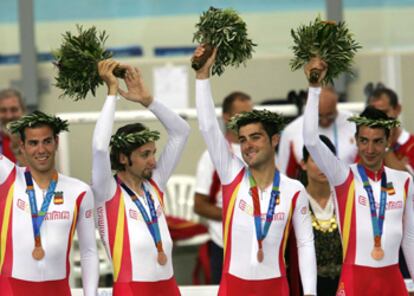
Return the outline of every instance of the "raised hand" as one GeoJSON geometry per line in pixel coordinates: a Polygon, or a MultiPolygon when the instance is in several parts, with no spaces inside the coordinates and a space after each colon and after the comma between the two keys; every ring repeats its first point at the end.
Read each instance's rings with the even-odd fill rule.
{"type": "Polygon", "coordinates": [[[119,62],[116,61],[112,59],[105,59],[107,60],[103,60],[98,63],[98,71],[99,75],[106,84],[108,88],[108,95],[116,95],[118,90],[118,86],[119,84],[118,79],[114,76],[113,71],[116,67],[121,67],[119,62]]]}
{"type": "Polygon", "coordinates": [[[125,65],[126,70],[126,74],[124,80],[127,87],[127,91],[122,90],[118,87],[119,93],[126,99],[134,102],[138,102],[147,107],[152,103],[153,99],[152,95],[150,93],[144,83],[139,69],[128,65],[125,65]]]}
{"type": "Polygon", "coordinates": [[[314,57],[305,65],[304,70],[306,76],[310,86],[313,87],[320,87],[325,76],[326,76],[327,70],[327,64],[322,59],[318,57],[314,57]],[[317,73],[317,77],[313,76],[314,73],[317,73]]]}
{"type": "MultiPolygon", "coordinates": [[[[217,53],[217,48],[213,48],[213,51],[211,55],[207,60],[203,66],[198,70],[196,70],[196,78],[199,79],[207,79],[209,78],[212,65],[214,64],[217,53]]],[[[205,51],[205,48],[201,45],[199,45],[196,49],[193,55],[193,58],[197,58],[201,56],[202,56],[205,51]]]]}

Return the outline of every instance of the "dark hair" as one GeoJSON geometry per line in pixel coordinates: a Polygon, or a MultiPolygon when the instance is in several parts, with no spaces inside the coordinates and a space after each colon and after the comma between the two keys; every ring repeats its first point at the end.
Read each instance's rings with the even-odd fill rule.
{"type": "Polygon", "coordinates": [[[29,127],[28,126],[22,129],[18,132],[21,140],[23,142],[25,142],[26,137],[25,133],[26,129],[31,129],[40,128],[46,126],[50,128],[52,130],[53,136],[56,139],[58,135],[58,131],[57,133],[53,125],[42,122],[37,123],[33,124],[29,127]]]}
{"type": "MultiPolygon", "coordinates": [[[[120,171],[124,171],[125,169],[125,165],[120,163],[119,157],[120,158],[121,153],[125,155],[128,159],[129,164],[132,165],[130,157],[132,152],[139,147],[143,145],[144,144],[139,144],[137,143],[136,145],[132,145],[127,148],[122,149],[122,150],[113,146],[111,147],[110,156],[111,166],[112,170],[120,171]]],[[[140,123],[132,123],[134,124],[129,124],[119,128],[116,132],[115,135],[122,134],[120,133],[127,134],[134,133],[142,131],[143,130],[147,128],[142,124],[140,123]]]]}
{"type": "Polygon", "coordinates": [[[237,91],[235,91],[226,96],[223,101],[222,106],[222,113],[231,113],[231,110],[233,106],[233,104],[236,100],[247,101],[251,101],[251,97],[247,94],[243,92],[237,91]]]}
{"type": "MultiPolygon", "coordinates": [[[[336,149],[334,145],[329,138],[324,135],[319,135],[320,140],[327,146],[332,153],[336,155],[336,149]]],[[[298,174],[298,180],[306,187],[308,184],[308,176],[306,171],[301,168],[298,174]]],[[[310,155],[308,150],[307,150],[306,146],[303,146],[303,151],[302,149],[303,155],[303,160],[306,164],[309,159],[310,155]]]]}
{"type": "Polygon", "coordinates": [[[397,94],[391,89],[384,87],[377,87],[373,92],[371,96],[371,101],[374,101],[378,99],[383,95],[386,95],[389,100],[389,103],[392,108],[396,108],[399,104],[399,102],[397,94]]]}
{"type": "Polygon", "coordinates": [[[262,121],[256,118],[247,118],[247,119],[239,121],[237,133],[239,133],[241,127],[251,124],[260,123],[265,131],[269,138],[270,139],[271,139],[273,135],[281,133],[280,132],[280,126],[276,124],[264,121],[262,121]]]}
{"type": "MultiPolygon", "coordinates": [[[[319,135],[320,140],[327,146],[332,153],[336,155],[336,149],[334,145],[329,138],[324,135],[319,135]]],[[[303,161],[306,163],[308,160],[310,155],[308,150],[307,150],[306,146],[303,146],[303,161]]]]}
{"type": "MultiPolygon", "coordinates": [[[[384,112],[372,106],[367,106],[360,115],[361,117],[365,117],[369,119],[380,120],[387,120],[392,119],[387,116],[384,112]]],[[[374,128],[383,129],[385,133],[386,138],[388,139],[390,134],[390,129],[383,126],[377,125],[379,126],[374,125],[369,128],[374,128]]],[[[356,128],[356,137],[359,133],[359,130],[361,126],[362,125],[357,125],[356,128]]]]}

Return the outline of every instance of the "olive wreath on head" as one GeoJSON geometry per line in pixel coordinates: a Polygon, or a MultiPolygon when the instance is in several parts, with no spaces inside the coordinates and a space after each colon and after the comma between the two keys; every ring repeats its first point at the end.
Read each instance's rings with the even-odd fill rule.
{"type": "Polygon", "coordinates": [[[348,121],[353,122],[358,126],[379,127],[389,129],[395,128],[400,126],[400,122],[396,119],[376,119],[368,118],[364,116],[360,116],[356,115],[347,119],[348,121]]]}
{"type": "Polygon", "coordinates": [[[54,133],[58,134],[62,131],[69,131],[69,125],[67,121],[55,116],[48,115],[40,111],[35,111],[32,113],[24,116],[19,119],[8,124],[7,128],[9,129],[12,134],[22,132],[25,128],[29,127],[33,127],[40,124],[44,124],[51,127],[54,133]]]}
{"type": "Polygon", "coordinates": [[[249,112],[243,112],[232,117],[229,122],[227,126],[230,129],[237,132],[241,126],[242,126],[246,123],[255,121],[275,125],[278,131],[282,130],[285,124],[285,118],[280,114],[264,109],[262,110],[253,110],[249,112]]]}
{"type": "Polygon", "coordinates": [[[124,149],[130,147],[134,145],[143,145],[149,142],[157,141],[160,137],[160,133],[155,130],[150,130],[147,128],[141,131],[132,133],[122,133],[116,134],[111,137],[110,146],[114,148],[120,149],[124,149]]]}

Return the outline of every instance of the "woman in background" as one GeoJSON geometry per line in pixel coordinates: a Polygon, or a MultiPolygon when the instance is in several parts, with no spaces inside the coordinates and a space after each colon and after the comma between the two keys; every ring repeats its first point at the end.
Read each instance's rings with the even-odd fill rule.
{"type": "MultiPolygon", "coordinates": [[[[317,296],[335,296],[338,286],[342,262],[342,248],[338,225],[335,213],[335,208],[333,194],[335,194],[331,188],[325,175],[319,170],[306,148],[307,147],[303,147],[303,155],[302,168],[306,176],[302,180],[306,188],[308,195],[313,228],[317,261],[317,296]]],[[[336,155],[336,150],[333,144],[326,136],[320,135],[322,142],[336,155]]]]}

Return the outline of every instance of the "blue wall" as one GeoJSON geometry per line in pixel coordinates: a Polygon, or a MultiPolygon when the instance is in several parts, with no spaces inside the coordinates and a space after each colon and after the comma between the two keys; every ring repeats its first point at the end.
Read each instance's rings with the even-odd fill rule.
{"type": "MultiPolygon", "coordinates": [[[[159,16],[172,16],[190,14],[198,14],[205,10],[210,6],[223,7],[232,7],[241,12],[265,12],[281,10],[291,10],[322,9],[325,5],[325,0],[212,0],[207,1],[199,0],[52,0],[33,0],[35,4],[35,17],[37,21],[55,21],[74,20],[95,19],[128,18],[159,16]]],[[[414,0],[342,0],[346,8],[376,8],[395,6],[414,6],[414,0]]],[[[17,19],[17,4],[18,0],[0,0],[0,23],[14,23],[17,19]]]]}

